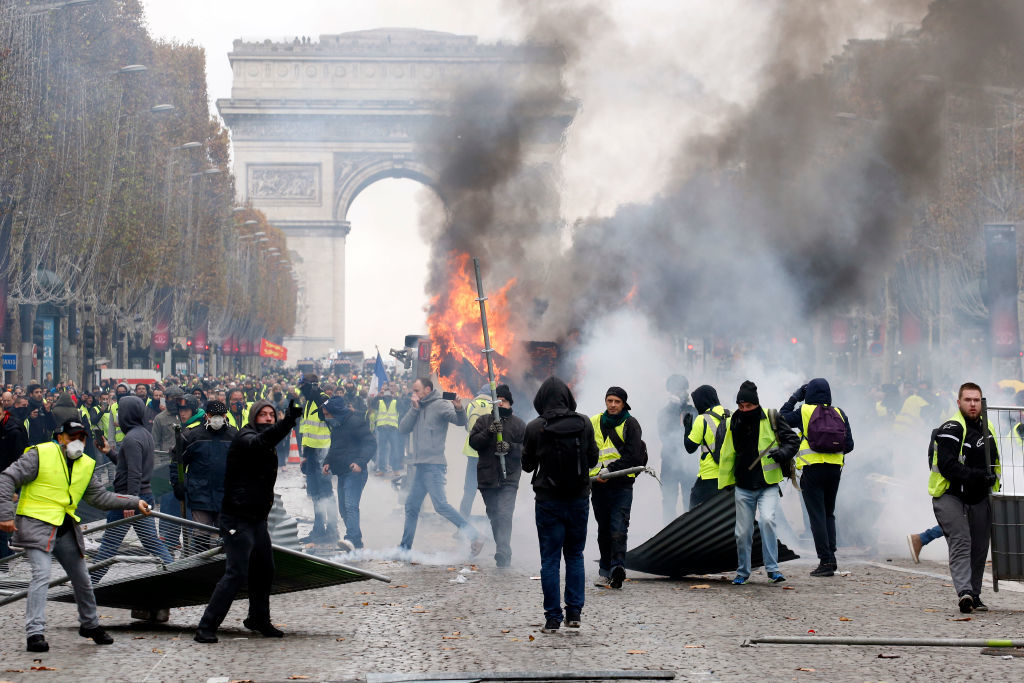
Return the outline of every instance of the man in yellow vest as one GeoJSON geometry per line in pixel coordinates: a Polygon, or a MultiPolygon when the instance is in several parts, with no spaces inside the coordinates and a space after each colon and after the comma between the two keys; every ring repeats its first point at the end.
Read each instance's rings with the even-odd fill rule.
{"type": "Polygon", "coordinates": [[[982,390],[977,384],[969,382],[961,386],[958,393],[958,411],[936,431],[928,486],[936,518],[947,540],[949,552],[949,567],[960,611],[964,613],[989,610],[979,597],[990,540],[991,512],[989,493],[999,491],[1000,460],[998,439],[994,438],[986,419],[981,413],[982,390]]]}
{"type": "Polygon", "coordinates": [[[314,512],[314,525],[309,535],[301,540],[314,543],[334,543],[339,539],[337,513],[331,475],[321,472],[332,440],[322,408],[329,398],[328,394],[320,390],[319,379],[315,373],[308,373],[300,386],[300,393],[306,400],[300,425],[302,456],[300,468],[305,476],[307,494],[312,500],[314,512]]]}
{"type": "Polygon", "coordinates": [[[124,438],[124,432],[121,430],[118,419],[118,414],[119,408],[118,403],[119,399],[130,394],[130,390],[127,383],[122,382],[117,385],[113,399],[107,410],[100,418],[100,427],[103,431],[104,438],[111,444],[120,444],[124,438]]]}
{"type": "Polygon", "coordinates": [[[383,384],[373,414],[373,424],[378,446],[377,451],[377,465],[378,473],[392,472],[397,473],[404,469],[402,441],[398,429],[399,420],[398,399],[394,397],[392,389],[390,384],[383,384]]]}
{"type": "MultiPolygon", "coordinates": [[[[464,482],[464,490],[459,509],[462,516],[467,519],[471,516],[472,506],[478,490],[477,468],[478,464],[478,453],[470,446],[468,436],[461,452],[468,458],[464,482]]],[[[467,432],[471,432],[476,422],[481,416],[493,413],[489,385],[485,385],[480,388],[477,395],[466,405],[467,432]]]]}
{"type": "Polygon", "coordinates": [[[109,644],[114,641],[99,625],[95,598],[84,558],[85,545],[75,512],[80,499],[99,509],[136,509],[148,516],[150,506],[138,497],[110,493],[94,474],[96,461],[84,454],[88,430],[82,422],[74,419],[65,421],[55,431],[57,440],[40,444],[26,450],[22,456],[0,474],[0,531],[13,533],[12,545],[23,547],[33,570],[26,605],[27,651],[46,652],[50,648],[45,638],[45,609],[52,557],[56,557],[71,580],[80,620],[79,636],[93,639],[96,644],[109,644]],[[21,493],[15,511],[14,496],[20,489],[21,493]]]}
{"type": "Polygon", "coordinates": [[[845,455],[853,450],[854,444],[848,417],[843,411],[832,405],[830,385],[825,378],[815,378],[799,388],[780,409],[779,413],[789,426],[799,430],[802,438],[795,460],[796,469],[800,471],[800,488],[820,565],[809,574],[813,577],[831,577],[837,569],[835,507],[845,455]],[[831,411],[832,415],[822,416],[822,411],[831,411]],[[833,433],[826,433],[830,427],[833,433]]]}
{"type": "Polygon", "coordinates": [[[742,383],[737,395],[737,410],[726,421],[726,427],[720,450],[718,481],[719,490],[734,486],[736,520],[734,533],[736,541],[738,563],[737,574],[732,583],[736,585],[746,584],[750,576],[754,518],[757,511],[765,570],[771,584],[786,581],[778,566],[778,548],[775,527],[775,516],[781,497],[779,483],[783,480],[782,463],[793,458],[801,440],[786,424],[774,422],[772,416],[760,406],[756,385],[749,380],[742,383]]]}
{"type": "Polygon", "coordinates": [[[721,405],[716,389],[709,385],[702,385],[692,392],[693,405],[699,414],[697,418],[687,421],[684,425],[686,434],[683,444],[688,454],[700,450],[700,457],[698,475],[690,491],[689,508],[692,509],[718,494],[718,480],[719,464],[716,459],[717,455],[715,437],[719,425],[730,413],[721,405]]]}
{"type": "Polygon", "coordinates": [[[596,443],[599,450],[598,464],[591,470],[590,476],[595,477],[591,492],[594,516],[598,526],[599,566],[599,578],[594,585],[605,588],[620,589],[626,576],[624,562],[635,478],[634,474],[608,479],[601,477],[613,471],[646,465],[646,453],[642,444],[642,431],[638,421],[629,414],[628,395],[623,388],[614,386],[607,389],[605,397],[606,411],[591,418],[596,443]]]}

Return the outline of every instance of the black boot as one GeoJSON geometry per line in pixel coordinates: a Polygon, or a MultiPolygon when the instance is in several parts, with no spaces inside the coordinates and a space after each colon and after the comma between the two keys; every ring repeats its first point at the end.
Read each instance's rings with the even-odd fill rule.
{"type": "Polygon", "coordinates": [[[197,630],[194,636],[194,641],[201,643],[218,643],[218,638],[215,632],[209,631],[197,630]]]}
{"type": "Polygon", "coordinates": [[[32,652],[46,652],[50,649],[44,635],[40,634],[36,634],[28,637],[26,650],[32,652]]]}
{"type": "Polygon", "coordinates": [[[817,568],[809,573],[811,577],[829,577],[834,576],[836,565],[831,563],[821,562],[817,568]]]}
{"type": "Polygon", "coordinates": [[[283,637],[284,633],[273,625],[269,620],[265,622],[258,621],[250,617],[243,620],[243,625],[248,629],[259,632],[265,637],[279,638],[283,637]]]}
{"type": "Polygon", "coordinates": [[[80,626],[79,635],[83,637],[90,638],[98,645],[105,645],[112,644],[114,641],[101,627],[97,626],[89,629],[80,626]]]}

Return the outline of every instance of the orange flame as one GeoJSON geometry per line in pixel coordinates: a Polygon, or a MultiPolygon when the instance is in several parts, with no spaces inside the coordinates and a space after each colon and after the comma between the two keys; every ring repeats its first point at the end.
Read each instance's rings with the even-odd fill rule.
{"type": "MultiPolygon", "coordinates": [[[[428,316],[429,335],[432,341],[431,360],[431,372],[438,376],[441,391],[453,391],[464,397],[473,397],[479,387],[487,381],[487,364],[483,352],[483,338],[474,272],[468,254],[452,252],[448,257],[448,270],[451,274],[444,293],[434,296],[430,302],[428,316]]],[[[514,277],[496,292],[488,294],[487,313],[491,346],[498,354],[492,354],[496,377],[502,377],[507,369],[505,365],[516,341],[516,335],[509,322],[508,292],[516,282],[514,277]]]]}

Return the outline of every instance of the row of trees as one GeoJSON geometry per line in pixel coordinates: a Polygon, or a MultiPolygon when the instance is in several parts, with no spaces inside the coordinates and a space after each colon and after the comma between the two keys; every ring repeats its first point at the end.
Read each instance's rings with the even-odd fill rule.
{"type": "Polygon", "coordinates": [[[279,339],[294,329],[296,290],[283,234],[268,224],[260,211],[236,206],[227,131],[208,111],[204,51],[197,46],[154,41],[147,33],[139,0],[0,0],[0,192],[13,212],[4,230],[8,246],[0,260],[0,279],[6,282],[9,311],[1,340],[12,346],[30,339],[25,328],[38,306],[55,307],[70,318],[68,333],[73,345],[78,327],[96,325],[102,343],[97,355],[138,352],[148,347],[153,329],[165,322],[174,336],[190,337],[199,329],[208,329],[211,347],[228,336],[279,339]]]}

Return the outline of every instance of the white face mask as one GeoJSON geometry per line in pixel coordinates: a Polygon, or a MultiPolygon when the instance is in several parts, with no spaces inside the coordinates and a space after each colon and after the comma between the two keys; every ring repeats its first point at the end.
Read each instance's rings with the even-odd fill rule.
{"type": "Polygon", "coordinates": [[[211,429],[215,430],[219,430],[223,428],[227,419],[223,416],[216,415],[218,416],[209,416],[208,421],[208,425],[211,429]]]}
{"type": "Polygon", "coordinates": [[[83,455],[85,448],[85,442],[76,439],[69,442],[65,448],[66,456],[72,460],[76,460],[83,455]]]}

